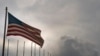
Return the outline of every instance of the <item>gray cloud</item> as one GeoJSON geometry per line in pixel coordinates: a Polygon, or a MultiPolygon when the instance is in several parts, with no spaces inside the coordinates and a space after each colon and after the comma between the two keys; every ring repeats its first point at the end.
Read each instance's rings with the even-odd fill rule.
{"type": "MultiPolygon", "coordinates": [[[[4,16],[4,9],[7,4],[8,7],[10,12],[15,15],[23,21],[28,23],[29,24],[33,26],[35,26],[40,29],[42,30],[42,35],[45,40],[45,43],[44,48],[48,49],[53,49],[53,48],[57,50],[55,51],[59,51],[59,46],[61,46],[59,43],[61,38],[61,36],[66,35],[74,37],[78,37],[80,39],[84,39],[82,40],[87,41],[91,42],[91,43],[96,45],[96,46],[99,50],[100,52],[100,43],[99,45],[100,37],[100,32],[99,27],[100,29],[99,21],[100,21],[99,17],[100,19],[99,13],[100,15],[100,9],[99,4],[100,6],[100,1],[98,0],[36,0],[32,1],[32,0],[27,1],[23,0],[22,1],[18,0],[9,0],[5,1],[5,0],[4,1],[0,0],[0,14],[1,18],[0,22],[2,22],[2,24],[0,24],[0,28],[1,26],[0,31],[3,31],[1,32],[0,33],[1,38],[3,33],[4,16]],[[55,46],[56,46],[59,45],[58,47],[55,48],[55,46]]],[[[85,43],[84,46],[86,46],[85,43]]],[[[51,51],[53,50],[49,50],[51,51]]],[[[81,55],[80,53],[79,55],[81,55]]]]}
{"type": "Polygon", "coordinates": [[[83,41],[83,42],[77,39],[76,39],[69,37],[67,39],[65,35],[64,38],[63,36],[61,40],[62,42],[63,43],[59,43],[63,45],[59,48],[61,48],[59,55],[58,53],[58,56],[99,56],[99,54],[95,47],[93,47],[95,46],[90,43],[86,42],[83,41]]]}

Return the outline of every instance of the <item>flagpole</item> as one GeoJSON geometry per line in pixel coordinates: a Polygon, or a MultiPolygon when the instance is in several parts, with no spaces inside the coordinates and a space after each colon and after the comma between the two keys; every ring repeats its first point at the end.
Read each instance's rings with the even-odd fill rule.
{"type": "Polygon", "coordinates": [[[5,11],[6,9],[5,14],[5,20],[4,31],[3,43],[2,50],[2,56],[4,56],[5,48],[5,43],[6,31],[6,27],[7,15],[7,6],[6,8],[5,11]]]}
{"type": "Polygon", "coordinates": [[[45,50],[43,50],[43,56],[45,56],[45,50]]]}
{"type": "Polygon", "coordinates": [[[36,44],[34,42],[34,56],[36,56],[36,44]]]}
{"type": "Polygon", "coordinates": [[[23,56],[25,55],[25,42],[24,40],[23,51],[23,56]]]}
{"type": "Polygon", "coordinates": [[[17,40],[17,47],[16,56],[18,56],[18,52],[19,40],[17,40]]]}
{"type": "Polygon", "coordinates": [[[41,52],[40,51],[40,46],[39,48],[39,56],[40,56],[41,52]]]}
{"type": "Polygon", "coordinates": [[[50,55],[51,56],[51,52],[50,55]]]}
{"type": "Polygon", "coordinates": [[[49,52],[48,51],[48,56],[49,56],[49,52]]]}
{"type": "Polygon", "coordinates": [[[8,45],[7,52],[7,56],[9,56],[9,38],[8,40],[8,45]]]}
{"type": "Polygon", "coordinates": [[[33,43],[31,41],[31,56],[32,56],[32,51],[33,47],[32,49],[33,43]]]}

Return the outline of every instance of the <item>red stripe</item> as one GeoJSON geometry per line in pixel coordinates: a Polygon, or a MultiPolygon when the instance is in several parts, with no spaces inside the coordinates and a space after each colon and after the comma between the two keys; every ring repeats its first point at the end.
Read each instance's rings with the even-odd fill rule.
{"type": "Polygon", "coordinates": [[[33,41],[38,44],[42,46],[44,42],[44,41],[40,35],[41,31],[35,28],[30,27],[32,26],[27,25],[25,26],[24,24],[24,27],[17,24],[9,24],[8,27],[8,31],[7,36],[12,35],[17,35],[25,37],[28,39],[33,41]],[[18,33],[15,33],[16,32],[18,33]]]}
{"type": "MultiPolygon", "coordinates": [[[[27,33],[31,33],[29,32],[27,31],[29,30],[25,30],[18,27],[12,27],[7,29],[9,30],[7,31],[12,30],[19,30],[27,33]]],[[[40,37],[40,34],[38,34],[35,32],[34,32],[30,34],[39,35],[40,37]]]]}
{"type": "MultiPolygon", "coordinates": [[[[8,28],[12,27],[16,27],[21,28],[25,30],[28,30],[26,27],[15,24],[12,24],[8,25],[8,28]]],[[[39,34],[41,33],[35,30],[36,29],[31,29],[30,33],[31,32],[37,32],[35,33],[39,34]]]]}
{"type": "Polygon", "coordinates": [[[24,37],[32,41],[37,43],[42,44],[44,42],[41,42],[35,39],[33,39],[29,36],[19,32],[18,33],[8,32],[10,33],[6,35],[8,36],[13,35],[20,36],[24,37]]]}
{"type": "Polygon", "coordinates": [[[38,42],[37,40],[30,38],[27,34],[27,36],[24,34],[19,32],[15,33],[11,32],[13,33],[9,32],[8,33],[7,35],[9,36],[12,35],[16,35],[25,37],[30,40],[40,45],[41,46],[44,44],[42,42],[38,42]]]}
{"type": "Polygon", "coordinates": [[[33,34],[29,32],[19,28],[8,28],[8,32],[11,31],[19,31],[31,36],[32,37],[33,36],[39,39],[42,39],[40,35],[37,36],[37,34],[33,34]]]}
{"type": "Polygon", "coordinates": [[[21,30],[15,29],[11,29],[13,30],[8,30],[8,34],[9,32],[13,32],[17,31],[25,34],[29,36],[34,39],[38,40],[42,42],[43,40],[43,39],[34,35],[33,35],[30,33],[25,32],[21,30]]]}
{"type": "MultiPolygon", "coordinates": [[[[25,30],[29,30],[27,29],[28,27],[22,26],[15,24],[10,24],[9,23],[8,28],[15,27],[17,27],[25,30]]],[[[38,34],[42,33],[40,32],[35,29],[31,29],[30,33],[31,32],[36,32],[38,34]]],[[[30,29],[31,28],[29,28],[29,29],[30,29]]]]}
{"type": "Polygon", "coordinates": [[[23,25],[31,29],[34,29],[40,32],[42,31],[34,27],[28,25],[24,23],[23,25]]]}
{"type": "Polygon", "coordinates": [[[20,32],[10,32],[6,35],[10,36],[8,35],[19,35],[20,37],[20,35],[32,40],[33,41],[35,41],[39,43],[39,42],[31,38],[29,38],[31,37],[20,32]]]}

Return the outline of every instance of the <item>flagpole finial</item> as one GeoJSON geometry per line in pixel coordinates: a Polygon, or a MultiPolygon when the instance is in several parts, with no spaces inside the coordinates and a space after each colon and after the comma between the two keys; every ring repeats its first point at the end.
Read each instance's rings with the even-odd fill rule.
{"type": "Polygon", "coordinates": [[[8,9],[6,5],[6,11],[8,9]]]}

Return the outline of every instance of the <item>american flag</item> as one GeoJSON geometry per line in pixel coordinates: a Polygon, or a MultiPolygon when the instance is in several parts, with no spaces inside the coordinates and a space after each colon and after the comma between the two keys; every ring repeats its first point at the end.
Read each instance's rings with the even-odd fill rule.
{"type": "Polygon", "coordinates": [[[8,25],[7,36],[13,35],[17,36],[21,36],[30,40],[34,42],[42,47],[44,42],[43,38],[41,36],[41,30],[40,30],[25,23],[21,21],[15,17],[10,13],[8,13],[8,25]]]}

